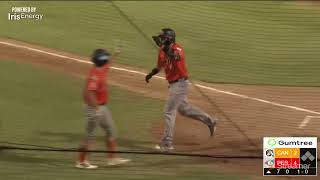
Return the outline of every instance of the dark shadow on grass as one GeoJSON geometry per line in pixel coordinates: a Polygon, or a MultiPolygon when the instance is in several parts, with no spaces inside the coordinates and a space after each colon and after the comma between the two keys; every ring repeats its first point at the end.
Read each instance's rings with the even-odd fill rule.
{"type": "Polygon", "coordinates": [[[195,164],[201,165],[205,165],[219,163],[219,164],[229,162],[229,160],[221,159],[204,158],[192,157],[183,157],[185,158],[177,157],[167,157],[161,156],[164,158],[159,158],[160,156],[155,157],[157,158],[153,158],[154,155],[150,155],[152,156],[141,158],[143,160],[139,162],[138,160],[126,165],[126,167],[144,167],[149,168],[147,167],[167,168],[181,168],[181,165],[189,165],[191,166],[195,164]],[[149,159],[150,161],[147,160],[149,159]]]}
{"type": "Polygon", "coordinates": [[[66,159],[62,158],[55,157],[55,159],[53,156],[41,154],[43,155],[39,156],[39,152],[30,153],[26,153],[19,151],[12,151],[8,152],[4,150],[3,150],[0,155],[1,158],[0,158],[2,162],[11,162],[22,163],[41,164],[48,164],[65,163],[66,161],[66,159]]]}
{"type": "MultiPolygon", "coordinates": [[[[43,138],[48,138],[48,142],[53,141],[57,142],[61,142],[63,144],[69,143],[72,144],[79,144],[82,137],[83,139],[84,135],[80,133],[57,132],[42,131],[38,131],[39,135],[43,138]]],[[[118,144],[122,147],[126,149],[135,150],[150,150],[145,146],[149,146],[151,147],[152,142],[150,141],[141,140],[125,138],[123,137],[119,137],[118,139],[117,137],[118,144]]],[[[100,142],[104,142],[104,136],[98,136],[97,135],[96,140],[100,142]]],[[[63,148],[65,147],[61,147],[59,148],[63,148]]]]}
{"type": "MultiPolygon", "coordinates": [[[[208,144],[209,145],[205,147],[191,148],[189,149],[185,147],[179,152],[192,153],[198,153],[205,150],[207,155],[209,150],[213,152],[208,154],[214,154],[216,150],[220,150],[222,148],[227,148],[238,150],[233,153],[241,155],[245,154],[250,153],[257,153],[251,149],[247,149],[247,147],[243,147],[243,144],[246,144],[246,142],[235,142],[232,141],[228,142],[224,142],[218,146],[217,146],[213,144],[212,145],[208,144]]],[[[57,132],[42,131],[38,131],[39,135],[43,138],[47,138],[49,143],[53,141],[57,144],[57,142],[61,142],[61,144],[68,144],[72,145],[76,146],[71,148],[78,148],[78,144],[80,143],[80,140],[84,135],[80,133],[57,132]]],[[[121,149],[124,149],[132,151],[138,150],[143,151],[154,151],[153,147],[154,143],[151,141],[130,138],[120,137],[118,139],[118,144],[120,145],[121,149]]],[[[96,141],[100,143],[105,141],[104,140],[105,136],[97,136],[96,141]]],[[[67,147],[56,147],[59,148],[69,148],[67,147]]],[[[192,147],[192,145],[189,146],[192,147]]]]}

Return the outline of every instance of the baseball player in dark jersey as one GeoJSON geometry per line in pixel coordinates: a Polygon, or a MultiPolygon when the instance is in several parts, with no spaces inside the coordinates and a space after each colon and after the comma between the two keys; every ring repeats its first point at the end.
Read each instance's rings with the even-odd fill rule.
{"type": "MultiPolygon", "coordinates": [[[[98,125],[105,131],[106,137],[105,142],[108,150],[112,151],[116,151],[116,131],[113,119],[112,118],[110,110],[107,106],[108,102],[108,94],[107,81],[110,64],[120,52],[119,49],[112,57],[106,50],[102,49],[98,49],[93,52],[92,58],[93,66],[91,69],[87,78],[83,93],[83,98],[86,105],[85,112],[86,110],[86,136],[83,140],[80,146],[81,151],[79,154],[78,160],[76,163],[75,167],[85,169],[94,169],[99,167],[90,163],[87,158],[87,151],[93,143],[94,137],[94,132],[98,125]]],[[[117,165],[126,163],[130,161],[129,159],[120,158],[117,154],[113,153],[109,153],[107,159],[107,165],[117,165]]]]}
{"type": "Polygon", "coordinates": [[[169,84],[169,96],[166,103],[164,113],[165,126],[164,133],[162,140],[160,144],[155,147],[162,152],[168,152],[174,149],[172,145],[174,130],[176,115],[177,111],[182,115],[199,121],[205,124],[209,129],[211,137],[214,133],[216,128],[216,120],[206,113],[200,109],[189,104],[187,97],[189,83],[188,78],[188,73],[186,68],[184,51],[182,47],[175,42],[176,35],[173,29],[167,28],[163,28],[158,36],[151,36],[155,42],[159,47],[159,51],[157,65],[145,78],[145,82],[149,83],[149,80],[161,70],[164,69],[165,75],[167,80],[169,84]]]}

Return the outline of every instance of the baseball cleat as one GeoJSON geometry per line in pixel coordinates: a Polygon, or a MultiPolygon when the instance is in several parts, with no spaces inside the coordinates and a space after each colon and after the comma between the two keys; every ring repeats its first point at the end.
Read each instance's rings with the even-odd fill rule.
{"type": "Polygon", "coordinates": [[[98,166],[90,164],[90,162],[88,161],[85,161],[81,162],[76,162],[75,168],[76,166],[76,168],[85,169],[97,169],[98,167],[98,166]]]}
{"type": "Polygon", "coordinates": [[[109,158],[107,164],[109,166],[113,166],[117,165],[126,164],[131,161],[130,159],[120,158],[109,158]]]}
{"type": "Polygon", "coordinates": [[[167,153],[173,151],[174,149],[175,148],[171,145],[167,146],[162,146],[158,144],[155,146],[155,149],[161,152],[167,153]]]}
{"type": "Polygon", "coordinates": [[[216,130],[216,121],[213,121],[212,123],[208,125],[208,126],[210,133],[211,138],[214,134],[216,130]]]}

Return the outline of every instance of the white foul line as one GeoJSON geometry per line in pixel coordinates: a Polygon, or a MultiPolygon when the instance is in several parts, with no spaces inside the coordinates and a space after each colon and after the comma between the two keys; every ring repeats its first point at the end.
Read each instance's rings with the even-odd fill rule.
{"type": "Polygon", "coordinates": [[[320,116],[306,116],[302,122],[300,123],[299,128],[301,129],[305,127],[310,121],[311,119],[316,118],[320,118],[320,116]]]}
{"type": "MultiPolygon", "coordinates": [[[[199,84],[194,84],[197,86],[203,89],[205,89],[213,91],[220,93],[227,94],[229,95],[251,100],[260,102],[273,105],[275,106],[282,107],[295,110],[298,111],[310,113],[320,115],[320,112],[315,111],[302,108],[294,106],[281,104],[279,103],[252,97],[231,92],[227,91],[225,91],[210,87],[199,84]]],[[[91,64],[93,64],[91,62],[86,60],[75,58],[74,58],[67,56],[42,50],[26,46],[2,41],[0,41],[0,45],[1,44],[17,48],[25,49],[27,50],[36,52],[53,56],[57,57],[71,60],[82,63],[91,64]]],[[[141,75],[146,75],[146,73],[141,72],[124,68],[116,67],[113,66],[112,69],[118,70],[141,75]]],[[[154,76],[157,78],[161,79],[165,79],[164,77],[158,76],[154,76]]]]}

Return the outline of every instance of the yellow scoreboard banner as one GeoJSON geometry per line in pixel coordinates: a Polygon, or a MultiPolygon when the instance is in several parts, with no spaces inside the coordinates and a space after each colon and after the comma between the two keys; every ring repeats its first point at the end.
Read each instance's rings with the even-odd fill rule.
{"type": "Polygon", "coordinates": [[[300,158],[300,148],[291,148],[292,154],[292,156],[290,157],[295,158],[300,158]]]}
{"type": "Polygon", "coordinates": [[[274,149],[275,153],[275,158],[300,158],[300,148],[276,148],[274,149]]]}
{"type": "Polygon", "coordinates": [[[291,156],[292,152],[290,148],[275,148],[275,158],[291,158],[291,156]]]}

